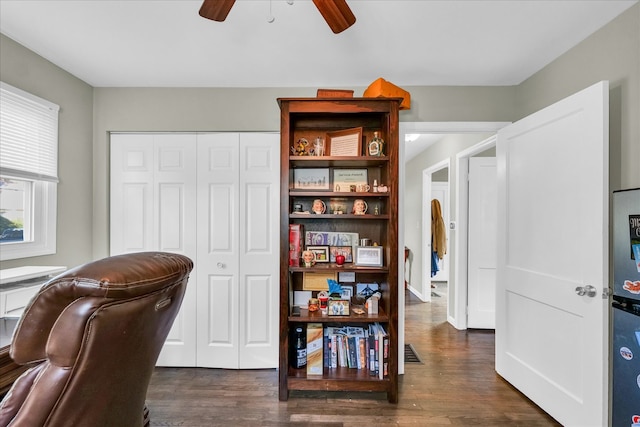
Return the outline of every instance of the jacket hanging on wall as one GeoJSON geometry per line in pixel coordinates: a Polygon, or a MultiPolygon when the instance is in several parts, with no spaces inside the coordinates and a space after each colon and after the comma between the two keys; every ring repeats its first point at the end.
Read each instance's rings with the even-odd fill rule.
{"type": "MultiPolygon", "coordinates": [[[[434,277],[440,269],[438,265],[438,259],[437,252],[433,251],[432,250],[431,257],[431,277],[434,277]]],[[[433,284],[432,287],[434,287],[433,284]]]]}
{"type": "Polygon", "coordinates": [[[447,252],[446,243],[446,231],[440,203],[436,198],[431,201],[431,223],[432,245],[432,251],[436,254],[438,259],[442,259],[447,252]]]}

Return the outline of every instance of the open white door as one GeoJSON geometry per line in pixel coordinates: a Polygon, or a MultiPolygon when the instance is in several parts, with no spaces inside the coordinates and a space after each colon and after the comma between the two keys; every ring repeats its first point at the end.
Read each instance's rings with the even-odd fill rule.
{"type": "Polygon", "coordinates": [[[607,288],[608,258],[608,82],[600,82],[499,131],[497,147],[498,171],[498,254],[496,328],[496,371],[564,426],[602,426],[607,424],[607,391],[608,299],[603,297],[603,289],[607,288]]]}
{"type": "Polygon", "coordinates": [[[495,329],[495,303],[497,240],[497,222],[496,218],[497,206],[496,157],[470,157],[469,162],[469,172],[468,176],[469,186],[468,223],[468,301],[467,328],[495,329]]]}

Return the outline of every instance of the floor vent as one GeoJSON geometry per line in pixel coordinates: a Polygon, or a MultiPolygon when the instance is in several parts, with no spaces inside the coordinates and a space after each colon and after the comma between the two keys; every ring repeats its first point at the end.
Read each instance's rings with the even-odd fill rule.
{"type": "Polygon", "coordinates": [[[421,364],[422,362],[417,353],[411,344],[406,344],[405,346],[404,355],[404,359],[405,363],[419,363],[421,364]]]}

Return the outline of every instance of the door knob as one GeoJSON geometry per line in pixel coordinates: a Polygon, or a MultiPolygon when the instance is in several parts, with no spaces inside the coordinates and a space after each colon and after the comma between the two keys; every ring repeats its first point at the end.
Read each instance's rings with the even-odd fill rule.
{"type": "Polygon", "coordinates": [[[588,286],[580,287],[580,286],[575,288],[575,291],[577,295],[582,296],[586,295],[589,297],[595,297],[597,292],[595,287],[590,285],[586,285],[588,286]]]}
{"type": "Polygon", "coordinates": [[[218,268],[223,268],[225,267],[224,263],[220,262],[218,262],[217,265],[218,268]]]}

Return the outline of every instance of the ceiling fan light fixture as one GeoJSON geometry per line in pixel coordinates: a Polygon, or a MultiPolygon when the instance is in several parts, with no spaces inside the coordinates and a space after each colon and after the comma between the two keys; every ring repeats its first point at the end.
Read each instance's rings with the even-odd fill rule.
{"type": "MultiPolygon", "coordinates": [[[[336,34],[340,33],[354,24],[356,20],[355,16],[347,4],[345,0],[313,0],[314,4],[325,20],[333,32],[336,34]]],[[[236,0],[204,0],[199,11],[200,16],[214,21],[221,22],[225,20],[234,4],[236,0]]],[[[270,14],[267,18],[267,22],[271,23],[275,21],[275,17],[271,13],[271,0],[270,1],[270,14]]],[[[286,0],[289,5],[293,4],[295,0],[286,0]]]]}

